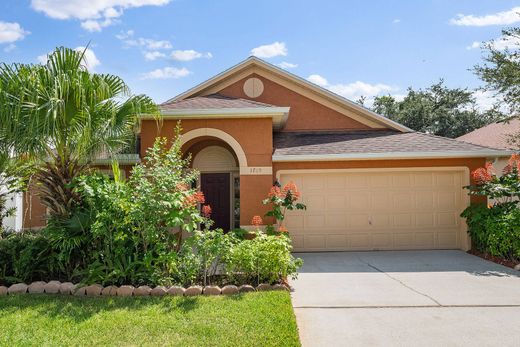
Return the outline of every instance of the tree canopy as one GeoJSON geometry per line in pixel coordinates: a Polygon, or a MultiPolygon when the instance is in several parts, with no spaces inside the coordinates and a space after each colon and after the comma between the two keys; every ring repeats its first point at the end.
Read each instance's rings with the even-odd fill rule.
{"type": "Polygon", "coordinates": [[[62,47],[49,54],[47,64],[4,64],[0,65],[0,142],[3,151],[15,158],[23,158],[34,163],[34,175],[41,201],[49,210],[52,215],[68,215],[75,196],[70,187],[70,182],[87,168],[93,158],[102,152],[115,153],[119,152],[133,140],[138,122],[138,115],[142,113],[156,114],[157,108],[151,99],[144,95],[131,95],[129,88],[121,78],[115,75],[90,73],[84,64],[84,52],[62,47]]]}
{"type": "Polygon", "coordinates": [[[389,95],[376,97],[372,107],[374,111],[408,127],[414,130],[446,137],[455,138],[500,119],[505,116],[496,108],[484,111],[479,110],[472,92],[467,89],[457,88],[448,88],[442,80],[425,89],[414,90],[412,87],[408,88],[407,93],[403,100],[398,100],[394,97],[389,95]]]}

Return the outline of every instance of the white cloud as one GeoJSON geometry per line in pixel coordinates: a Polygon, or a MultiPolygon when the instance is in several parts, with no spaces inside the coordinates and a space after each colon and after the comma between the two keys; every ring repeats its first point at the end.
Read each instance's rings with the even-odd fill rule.
{"type": "Polygon", "coordinates": [[[494,105],[499,99],[495,96],[493,92],[489,91],[487,91],[477,90],[473,92],[473,96],[479,109],[484,111],[487,110],[491,109],[494,105]]]}
{"type": "MultiPolygon", "coordinates": [[[[520,47],[520,37],[513,37],[511,38],[501,37],[496,39],[489,42],[493,48],[494,48],[498,50],[513,49],[519,49],[520,47]]],[[[468,50],[481,48],[484,46],[485,42],[474,41],[471,45],[466,47],[468,50]]]]}
{"type": "Polygon", "coordinates": [[[101,31],[103,27],[109,26],[117,21],[115,20],[123,15],[124,10],[131,8],[136,8],[144,6],[160,6],[168,4],[171,0],[73,0],[31,0],[31,7],[37,11],[42,12],[49,17],[60,20],[75,19],[80,20],[83,28],[89,31],[101,31]]]}
{"type": "Polygon", "coordinates": [[[151,61],[153,61],[160,58],[164,58],[167,56],[163,53],[158,51],[148,51],[143,53],[146,60],[151,61]]]}
{"type": "Polygon", "coordinates": [[[155,70],[142,74],[142,79],[175,79],[187,76],[191,73],[188,69],[184,68],[179,69],[174,67],[166,67],[164,68],[155,70]]]}
{"type": "Polygon", "coordinates": [[[470,50],[480,48],[482,44],[483,43],[479,41],[475,41],[470,45],[465,48],[468,50],[470,50]]]}
{"type": "Polygon", "coordinates": [[[397,24],[401,22],[401,19],[395,19],[391,22],[394,24],[397,24]]]}
{"type": "Polygon", "coordinates": [[[144,48],[151,51],[156,50],[162,50],[171,49],[172,45],[170,41],[166,40],[158,40],[140,37],[141,38],[134,38],[134,30],[127,30],[129,31],[124,31],[119,34],[115,35],[118,39],[122,41],[126,47],[139,47],[144,48]]]}
{"type": "Polygon", "coordinates": [[[125,40],[133,36],[134,34],[134,30],[129,30],[125,31],[121,31],[119,34],[115,35],[116,38],[120,40],[125,40]]]}
{"type": "Polygon", "coordinates": [[[508,25],[520,22],[520,7],[515,7],[508,11],[497,12],[497,13],[480,16],[459,14],[454,18],[450,20],[451,24],[462,26],[480,26],[503,25],[508,25]]]}
{"type": "Polygon", "coordinates": [[[0,43],[12,43],[21,40],[26,36],[30,34],[30,32],[25,30],[21,27],[19,23],[13,22],[8,22],[0,21],[0,43]]]}
{"type": "Polygon", "coordinates": [[[251,51],[251,55],[256,56],[260,58],[270,58],[278,56],[285,56],[289,53],[284,42],[278,42],[278,41],[271,44],[265,45],[260,46],[252,49],[251,51]]]}
{"type": "Polygon", "coordinates": [[[366,97],[365,105],[370,106],[373,102],[373,98],[376,96],[386,94],[400,90],[399,88],[380,83],[376,84],[372,84],[360,81],[346,84],[331,84],[322,75],[312,74],[307,79],[312,82],[352,101],[357,101],[361,96],[366,97]]]}
{"type": "Polygon", "coordinates": [[[91,49],[80,46],[74,49],[79,52],[83,52],[84,51],[83,61],[86,67],[89,71],[94,71],[96,67],[100,65],[101,63],[96,56],[93,50],[91,49]]]}
{"type": "Polygon", "coordinates": [[[12,51],[16,48],[16,45],[12,43],[8,45],[2,50],[7,53],[8,53],[12,51]]]}
{"type": "Polygon", "coordinates": [[[208,52],[209,53],[204,53],[198,52],[194,50],[176,50],[171,53],[171,58],[178,61],[190,61],[195,59],[204,57],[205,58],[212,58],[212,54],[208,52]]]}
{"type": "Polygon", "coordinates": [[[276,65],[279,66],[281,68],[285,69],[289,69],[298,67],[298,64],[286,62],[284,61],[276,65]]]}
{"type": "Polygon", "coordinates": [[[324,87],[328,85],[328,81],[323,77],[322,76],[317,74],[312,74],[314,75],[310,75],[307,79],[308,80],[316,85],[324,87]]]}
{"type": "Polygon", "coordinates": [[[47,63],[48,55],[49,54],[41,54],[43,55],[38,55],[36,59],[38,62],[38,63],[42,64],[46,64],[47,63]]]}

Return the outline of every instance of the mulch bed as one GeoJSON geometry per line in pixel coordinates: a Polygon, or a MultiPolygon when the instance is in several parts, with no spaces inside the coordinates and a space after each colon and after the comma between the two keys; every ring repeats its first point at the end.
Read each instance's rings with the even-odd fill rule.
{"type": "Polygon", "coordinates": [[[499,257],[493,256],[489,254],[480,252],[475,250],[469,250],[468,253],[482,258],[489,261],[502,265],[507,267],[514,268],[519,262],[506,259],[499,257]]]}

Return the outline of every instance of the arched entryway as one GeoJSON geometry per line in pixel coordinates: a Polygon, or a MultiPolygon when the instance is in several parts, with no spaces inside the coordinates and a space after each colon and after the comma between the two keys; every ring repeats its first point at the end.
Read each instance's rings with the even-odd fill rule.
{"type": "Polygon", "coordinates": [[[215,223],[214,227],[228,231],[240,226],[240,173],[238,161],[231,148],[225,143],[219,140],[206,138],[194,143],[188,151],[193,154],[192,161],[192,167],[200,172],[198,184],[205,195],[206,203],[211,206],[212,210],[211,218],[215,223]]]}

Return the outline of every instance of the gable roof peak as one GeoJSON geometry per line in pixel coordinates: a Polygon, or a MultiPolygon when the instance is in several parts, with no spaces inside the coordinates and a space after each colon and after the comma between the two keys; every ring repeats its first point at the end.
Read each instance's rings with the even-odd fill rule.
{"type": "Polygon", "coordinates": [[[208,88],[237,73],[255,65],[271,73],[312,91],[323,98],[327,99],[346,108],[357,111],[365,117],[385,126],[389,128],[403,132],[409,132],[413,130],[405,126],[383,116],[378,114],[367,108],[346,98],[334,93],[303,78],[255,56],[250,56],[237,64],[207,80],[165,102],[165,104],[181,100],[195,96],[208,88]]]}

